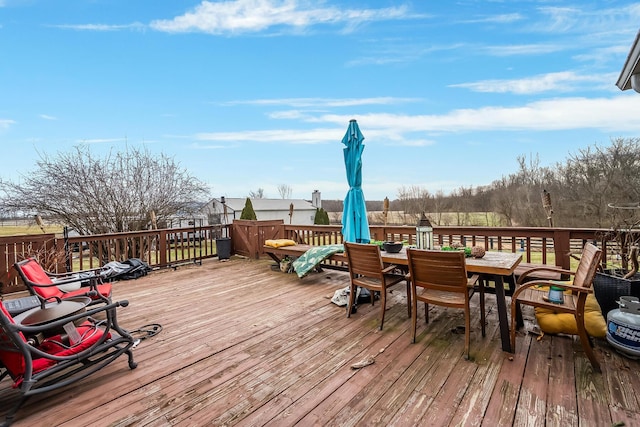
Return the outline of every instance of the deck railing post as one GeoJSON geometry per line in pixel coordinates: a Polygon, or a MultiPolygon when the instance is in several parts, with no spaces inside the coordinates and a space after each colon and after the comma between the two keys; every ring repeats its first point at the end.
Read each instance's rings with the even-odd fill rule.
{"type": "Polygon", "coordinates": [[[570,234],[569,230],[554,229],[553,232],[554,246],[555,260],[556,266],[560,267],[564,269],[570,269],[570,264],[571,260],[570,253],[570,234]]]}
{"type": "Polygon", "coordinates": [[[164,231],[159,233],[159,264],[163,266],[168,264],[167,263],[167,254],[168,250],[167,239],[167,231],[164,231]]]}

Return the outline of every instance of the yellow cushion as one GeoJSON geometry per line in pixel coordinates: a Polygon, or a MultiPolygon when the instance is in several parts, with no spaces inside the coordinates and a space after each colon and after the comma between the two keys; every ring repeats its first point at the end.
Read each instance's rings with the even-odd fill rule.
{"type": "MultiPolygon", "coordinates": [[[[572,314],[566,313],[557,313],[551,309],[536,307],[535,310],[536,319],[542,331],[546,333],[553,334],[563,333],[576,335],[578,332],[575,318],[572,314]]],[[[588,334],[593,337],[600,338],[604,338],[606,334],[606,321],[602,315],[600,307],[593,293],[587,296],[585,307],[585,327],[588,334]]]]}
{"type": "Polygon", "coordinates": [[[272,247],[277,248],[285,246],[289,246],[296,245],[296,242],[292,240],[288,239],[272,239],[270,240],[266,240],[265,242],[265,246],[269,246],[272,247]]]}

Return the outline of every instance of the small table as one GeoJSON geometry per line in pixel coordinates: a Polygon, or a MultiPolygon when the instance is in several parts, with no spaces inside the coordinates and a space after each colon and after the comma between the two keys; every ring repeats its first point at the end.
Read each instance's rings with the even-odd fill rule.
{"type": "Polygon", "coordinates": [[[81,313],[85,308],[91,302],[91,298],[87,297],[79,297],[60,301],[46,302],[44,308],[39,306],[23,312],[13,318],[15,323],[25,326],[41,326],[75,314],[81,313]]]}

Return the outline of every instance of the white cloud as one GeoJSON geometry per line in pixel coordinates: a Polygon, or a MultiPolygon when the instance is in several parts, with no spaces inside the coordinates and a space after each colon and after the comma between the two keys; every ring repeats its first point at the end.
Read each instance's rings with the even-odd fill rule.
{"type": "Polygon", "coordinates": [[[239,101],[233,101],[225,103],[224,105],[276,105],[274,106],[282,105],[296,107],[312,107],[316,108],[333,107],[346,107],[370,105],[388,105],[420,101],[416,98],[379,97],[373,98],[298,98],[262,99],[239,101]]]}
{"type": "Polygon", "coordinates": [[[613,34],[620,31],[622,28],[631,26],[637,28],[637,22],[640,17],[640,4],[635,3],[624,7],[600,8],[588,9],[587,6],[581,7],[542,7],[538,9],[543,16],[533,28],[536,31],[551,33],[560,33],[579,32],[587,34],[613,34]]]}
{"type": "Polygon", "coordinates": [[[598,89],[604,89],[614,86],[610,83],[616,80],[617,75],[614,73],[583,75],[570,71],[549,73],[520,79],[502,80],[486,80],[475,82],[450,85],[450,87],[455,87],[466,88],[476,92],[495,93],[532,94],[546,92],[568,92],[580,90],[584,90],[586,85],[591,90],[594,86],[598,89]]]}
{"type": "Polygon", "coordinates": [[[140,30],[146,28],[143,24],[135,22],[137,23],[117,25],[113,24],[71,24],[53,25],[54,28],[68,29],[80,31],[97,31],[99,32],[116,31],[127,29],[136,29],[140,30]]]}
{"type": "Polygon", "coordinates": [[[565,49],[565,46],[555,44],[542,43],[538,44],[505,45],[495,46],[488,46],[481,49],[490,55],[503,57],[503,56],[526,55],[533,55],[546,54],[561,51],[565,49]]]}
{"type": "Polygon", "coordinates": [[[40,114],[39,117],[45,120],[57,120],[57,118],[53,116],[42,114],[40,114]]]}
{"type": "MultiPolygon", "coordinates": [[[[426,134],[470,132],[548,131],[594,129],[609,132],[619,132],[640,131],[640,124],[636,117],[638,101],[637,96],[626,94],[610,98],[563,98],[542,100],[515,107],[490,106],[474,109],[460,109],[439,115],[402,115],[387,113],[360,114],[355,117],[364,133],[366,140],[388,145],[417,146],[430,145],[434,143],[431,139],[425,138],[426,134]]],[[[208,141],[306,144],[332,143],[342,138],[346,130],[346,125],[353,116],[347,115],[326,114],[314,117],[313,122],[332,125],[326,128],[316,128],[310,130],[282,129],[228,132],[199,133],[194,136],[195,140],[208,141]]]]}
{"type": "Polygon", "coordinates": [[[8,119],[0,119],[0,129],[7,129],[12,125],[16,123],[14,120],[8,119]]]}
{"type": "Polygon", "coordinates": [[[75,141],[78,143],[85,144],[99,144],[108,143],[121,142],[125,142],[128,140],[125,138],[96,138],[92,139],[84,139],[75,141]]]}
{"type": "Polygon", "coordinates": [[[205,141],[219,141],[238,142],[245,141],[273,143],[310,144],[325,143],[331,141],[335,141],[337,134],[344,134],[346,127],[343,129],[316,129],[299,131],[290,129],[278,130],[244,131],[240,132],[226,132],[200,133],[195,135],[195,139],[205,141]]]}
{"type": "Polygon", "coordinates": [[[464,20],[460,22],[465,23],[469,23],[473,24],[480,23],[511,23],[519,21],[523,19],[522,15],[518,13],[513,13],[509,14],[501,14],[474,19],[464,20]]]}
{"type": "Polygon", "coordinates": [[[407,17],[408,12],[406,6],[376,9],[342,9],[335,7],[317,7],[314,2],[294,0],[229,0],[219,2],[203,1],[191,11],[171,19],[151,21],[150,27],[159,31],[175,33],[184,32],[202,32],[212,34],[228,34],[259,32],[277,26],[284,26],[298,29],[302,29],[319,24],[342,24],[351,26],[367,22],[396,19],[407,17]]]}
{"type": "MultiPolygon", "coordinates": [[[[488,131],[538,131],[594,129],[610,132],[639,131],[640,126],[635,113],[638,103],[637,95],[629,94],[610,98],[563,98],[543,100],[516,107],[507,107],[493,106],[474,109],[458,109],[442,115],[424,115],[406,116],[390,114],[379,114],[359,115],[358,120],[361,127],[381,129],[393,129],[400,134],[411,132],[455,132],[488,131]]],[[[325,121],[333,123],[347,123],[349,116],[325,116],[325,121]]]]}

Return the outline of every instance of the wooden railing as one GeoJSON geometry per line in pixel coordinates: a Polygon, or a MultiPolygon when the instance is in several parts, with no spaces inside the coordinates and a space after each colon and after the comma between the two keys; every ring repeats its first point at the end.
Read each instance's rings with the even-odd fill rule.
{"type": "MultiPolygon", "coordinates": [[[[469,247],[479,245],[488,250],[515,252],[522,252],[523,262],[555,265],[569,269],[576,260],[570,255],[579,255],[585,242],[594,242],[604,250],[603,266],[616,261],[617,251],[612,250],[613,243],[605,239],[607,229],[546,228],[538,227],[474,227],[453,226],[449,227],[434,227],[434,238],[438,245],[448,245],[459,243],[469,247]]],[[[273,238],[287,238],[302,243],[313,245],[323,245],[335,243],[342,243],[341,226],[313,226],[287,225],[282,222],[280,230],[273,238]]],[[[371,239],[380,240],[403,241],[410,245],[415,244],[416,228],[409,226],[370,226],[371,239]]],[[[273,224],[268,225],[273,229],[273,224]]]]}
{"type": "Polygon", "coordinates": [[[50,234],[6,237],[0,238],[0,295],[25,290],[24,286],[17,277],[13,264],[30,256],[35,256],[47,270],[54,272],[70,272],[99,267],[111,261],[123,261],[130,258],[139,258],[154,268],[175,267],[182,264],[197,263],[203,259],[217,256],[216,237],[232,237],[231,227],[223,225],[149,230],[98,235],[76,236],[65,238],[60,235],[50,234]]]}
{"type": "MultiPolygon", "coordinates": [[[[19,291],[25,289],[17,279],[13,267],[14,263],[28,256],[38,255],[39,260],[52,261],[47,267],[52,271],[74,271],[101,266],[110,261],[122,261],[128,258],[139,258],[156,268],[173,267],[186,263],[197,263],[203,259],[217,256],[215,239],[219,237],[232,237],[232,253],[254,258],[264,257],[263,244],[266,239],[288,238],[300,243],[319,245],[342,243],[341,225],[287,225],[281,220],[259,221],[235,220],[232,226],[222,225],[140,231],[124,233],[70,237],[66,239],[55,235],[16,236],[0,238],[0,272],[3,276],[0,285],[0,294],[19,291]]],[[[568,269],[576,263],[570,254],[579,254],[585,242],[593,242],[604,250],[603,267],[610,263],[620,263],[617,259],[618,249],[613,242],[606,240],[607,230],[601,229],[548,228],[536,227],[456,227],[434,227],[434,238],[440,246],[460,243],[466,246],[480,245],[489,250],[522,252],[524,262],[555,265],[568,269]]],[[[372,240],[405,241],[409,244],[415,244],[415,226],[370,226],[372,240]]]]}

